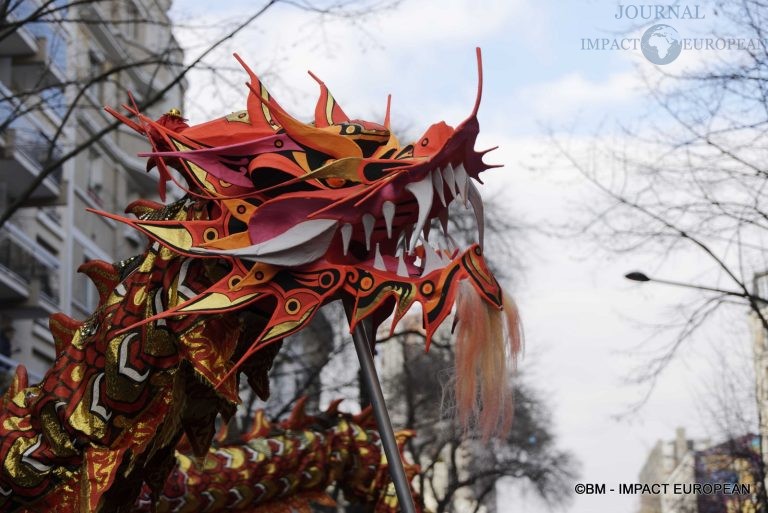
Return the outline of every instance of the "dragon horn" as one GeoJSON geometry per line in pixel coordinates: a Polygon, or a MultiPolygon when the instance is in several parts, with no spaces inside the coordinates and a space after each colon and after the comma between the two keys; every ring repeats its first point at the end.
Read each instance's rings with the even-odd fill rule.
{"type": "Polygon", "coordinates": [[[327,127],[333,124],[337,125],[343,123],[348,122],[349,118],[332,95],[324,82],[318,77],[310,71],[308,71],[309,75],[320,85],[321,92],[316,105],[315,112],[315,126],[322,128],[327,127]]]}

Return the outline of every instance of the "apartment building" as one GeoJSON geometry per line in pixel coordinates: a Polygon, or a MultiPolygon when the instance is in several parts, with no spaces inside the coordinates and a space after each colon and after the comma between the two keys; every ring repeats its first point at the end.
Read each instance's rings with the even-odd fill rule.
{"type": "Polygon", "coordinates": [[[47,316],[59,310],[77,319],[86,318],[97,304],[97,292],[84,276],[74,273],[78,266],[90,259],[119,260],[140,252],[144,243],[140,235],[120,224],[88,212],[87,208],[121,213],[127,204],[138,197],[156,197],[156,176],[146,173],[145,160],[136,156],[149,148],[144,139],[123,126],[97,138],[114,120],[102,109],[106,105],[117,107],[129,101],[129,92],[138,103],[160,98],[144,112],[155,118],[172,108],[182,108],[185,81],[180,81],[160,96],[182,69],[183,53],[173,35],[168,12],[172,0],[116,0],[84,2],[21,0],[7,4],[0,33],[0,212],[16,201],[45,169],[55,168],[0,230],[0,357],[24,363],[35,377],[44,373],[54,359],[54,345],[47,326],[47,316]],[[61,157],[81,148],[77,155],[57,165],[61,157]]]}

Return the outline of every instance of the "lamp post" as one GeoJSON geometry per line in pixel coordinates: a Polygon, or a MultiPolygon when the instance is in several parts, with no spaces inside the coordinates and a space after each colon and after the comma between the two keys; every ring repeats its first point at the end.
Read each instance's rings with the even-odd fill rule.
{"type": "MultiPolygon", "coordinates": [[[[746,299],[752,309],[760,320],[764,329],[768,334],[768,322],[761,311],[768,303],[768,299],[747,292],[745,286],[743,292],[722,289],[701,285],[662,279],[650,278],[644,272],[634,271],[625,275],[626,279],[638,282],[652,282],[679,287],[717,293],[746,299]]],[[[760,381],[758,378],[755,383],[758,390],[757,399],[758,426],[760,447],[760,462],[759,471],[761,475],[760,483],[757,492],[759,502],[757,511],[764,513],[768,512],[768,497],[766,493],[766,453],[764,449],[766,442],[766,436],[763,431],[763,414],[760,402],[760,381]]],[[[759,358],[756,353],[754,358],[759,358]]]]}
{"type": "Polygon", "coordinates": [[[652,278],[648,276],[644,273],[639,271],[634,271],[629,273],[625,274],[625,278],[631,281],[640,282],[651,282],[691,289],[720,293],[720,294],[738,297],[761,302],[768,304],[768,299],[763,298],[754,294],[743,292],[728,290],[701,285],[662,279],[652,278]]]}

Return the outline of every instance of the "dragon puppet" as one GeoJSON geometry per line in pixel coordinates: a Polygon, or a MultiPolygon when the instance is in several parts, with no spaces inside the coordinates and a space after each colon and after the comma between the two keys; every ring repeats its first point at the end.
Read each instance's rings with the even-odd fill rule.
{"type": "Polygon", "coordinates": [[[217,415],[228,421],[237,407],[240,375],[263,400],[269,395],[268,372],[284,338],[305,327],[324,304],[341,299],[353,328],[364,319],[376,327],[390,316],[393,326],[418,302],[427,342],[454,308],[459,320],[456,347],[456,403],[459,419],[488,435],[509,426],[511,405],[506,386],[507,372],[520,345],[517,311],[485,264],[482,251],[482,201],[475,184],[481,172],[491,167],[482,161],[484,152],[475,151],[482,75],[478,48],[479,85],[476,102],[468,118],[454,128],[439,121],[412,144],[401,145],[390,129],[389,103],[383,124],[348,118],[322,81],[313,123],[300,122],[285,111],[241,60],[249,79],[248,109],[190,127],[175,109],[155,121],[126,105],[129,116],[106,109],[149,140],[148,167],[158,167],[161,199],[171,179],[187,194],[168,205],[139,199],[127,207],[130,218],[102,212],[98,214],[130,225],[150,238],[144,254],[116,263],[89,261],[79,269],[94,281],[101,297],[97,310],[83,322],[56,313],[49,320],[56,347],[56,361],[39,384],[30,387],[20,366],[0,410],[0,511],[128,512],[144,488],[151,501],[157,501],[176,462],[175,450],[182,438],[194,457],[206,456],[215,433],[217,415]],[[479,243],[457,248],[449,233],[448,208],[453,203],[472,207],[478,218],[479,243]]]}

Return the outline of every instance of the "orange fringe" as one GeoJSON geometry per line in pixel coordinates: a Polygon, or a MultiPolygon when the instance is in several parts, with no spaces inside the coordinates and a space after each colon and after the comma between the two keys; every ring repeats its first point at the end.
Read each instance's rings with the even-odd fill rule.
{"type": "Polygon", "coordinates": [[[455,398],[458,416],[466,432],[476,427],[485,441],[494,436],[505,436],[511,427],[514,406],[510,378],[522,346],[522,330],[516,305],[507,295],[503,295],[503,310],[498,310],[482,298],[469,281],[465,280],[460,285],[457,301],[458,326],[457,330],[455,398]]]}

